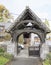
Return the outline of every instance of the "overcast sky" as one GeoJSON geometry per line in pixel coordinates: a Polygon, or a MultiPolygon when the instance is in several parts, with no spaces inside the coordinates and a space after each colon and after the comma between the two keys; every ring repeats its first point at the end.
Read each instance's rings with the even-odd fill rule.
{"type": "MultiPolygon", "coordinates": [[[[29,6],[32,10],[34,13],[35,11],[35,14],[39,16],[41,19],[45,19],[46,18],[50,21],[51,19],[51,0],[0,0],[0,4],[2,4],[12,13],[13,13],[14,18],[15,18],[27,7],[25,6],[29,6]],[[15,14],[17,15],[14,15],[15,14]]],[[[51,23],[51,22],[50,22],[50,23],[51,23]]]]}

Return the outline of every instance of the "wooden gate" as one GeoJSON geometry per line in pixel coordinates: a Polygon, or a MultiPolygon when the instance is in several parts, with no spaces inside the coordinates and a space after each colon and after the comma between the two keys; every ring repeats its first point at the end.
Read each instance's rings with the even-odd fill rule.
{"type": "Polygon", "coordinates": [[[29,56],[36,56],[37,57],[38,56],[39,58],[40,54],[40,46],[30,46],[29,48],[28,46],[29,56]]]}

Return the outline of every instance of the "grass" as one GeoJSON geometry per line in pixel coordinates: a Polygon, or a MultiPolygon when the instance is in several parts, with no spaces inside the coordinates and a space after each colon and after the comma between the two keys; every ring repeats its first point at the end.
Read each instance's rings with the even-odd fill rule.
{"type": "Polygon", "coordinates": [[[43,62],[43,65],[51,65],[51,53],[49,53],[46,58],[43,62]]]}
{"type": "Polygon", "coordinates": [[[43,65],[50,65],[49,60],[47,58],[43,63],[43,65]]]}
{"type": "Polygon", "coordinates": [[[10,60],[2,56],[0,56],[0,65],[3,65],[5,64],[10,60]]]}
{"type": "Polygon", "coordinates": [[[2,48],[0,48],[0,65],[4,65],[8,62],[13,59],[13,55],[6,53],[4,49],[2,48]]]}

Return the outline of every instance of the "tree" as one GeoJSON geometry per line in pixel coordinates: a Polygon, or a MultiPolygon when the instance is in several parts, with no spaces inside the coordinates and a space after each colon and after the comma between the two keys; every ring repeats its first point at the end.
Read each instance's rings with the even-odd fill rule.
{"type": "Polygon", "coordinates": [[[8,33],[4,33],[7,35],[4,36],[4,40],[10,40],[11,39],[11,35],[8,33]]]}
{"type": "Polygon", "coordinates": [[[6,7],[2,5],[0,5],[0,22],[5,22],[12,18],[11,14],[9,12],[7,8],[6,10],[6,7]]]}
{"type": "Polygon", "coordinates": [[[48,26],[47,27],[51,26],[49,24],[49,22],[46,18],[44,23],[48,26]]]}
{"type": "Polygon", "coordinates": [[[23,35],[24,34],[21,34],[18,39],[18,43],[23,43],[24,40],[23,35]]]}

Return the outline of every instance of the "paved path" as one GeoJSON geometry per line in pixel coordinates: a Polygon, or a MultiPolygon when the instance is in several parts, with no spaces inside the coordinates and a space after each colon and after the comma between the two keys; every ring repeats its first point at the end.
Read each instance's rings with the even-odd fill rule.
{"type": "Polygon", "coordinates": [[[23,49],[25,50],[21,50],[21,51],[18,55],[15,61],[14,59],[12,62],[11,61],[9,65],[42,65],[41,61],[40,63],[40,58],[39,57],[35,57],[31,56],[33,57],[28,56],[28,48],[23,49]]]}
{"type": "Polygon", "coordinates": [[[28,53],[28,48],[24,48],[26,49],[21,50],[19,54],[18,53],[18,57],[22,57],[27,58],[29,54],[28,53]]]}
{"type": "Polygon", "coordinates": [[[13,61],[8,65],[42,65],[42,63],[41,63],[39,58],[17,58],[17,59],[13,61]]]}
{"type": "Polygon", "coordinates": [[[42,65],[40,61],[40,58],[39,57],[35,57],[31,56],[33,57],[28,56],[28,48],[23,49],[25,50],[21,50],[21,51],[17,57],[16,60],[15,60],[9,63],[11,64],[8,65],[42,65]]]}
{"type": "Polygon", "coordinates": [[[14,59],[9,65],[42,65],[40,61],[40,58],[39,57],[35,57],[31,56],[32,57],[28,56],[28,48],[26,48],[20,52],[15,61],[14,59]]]}

